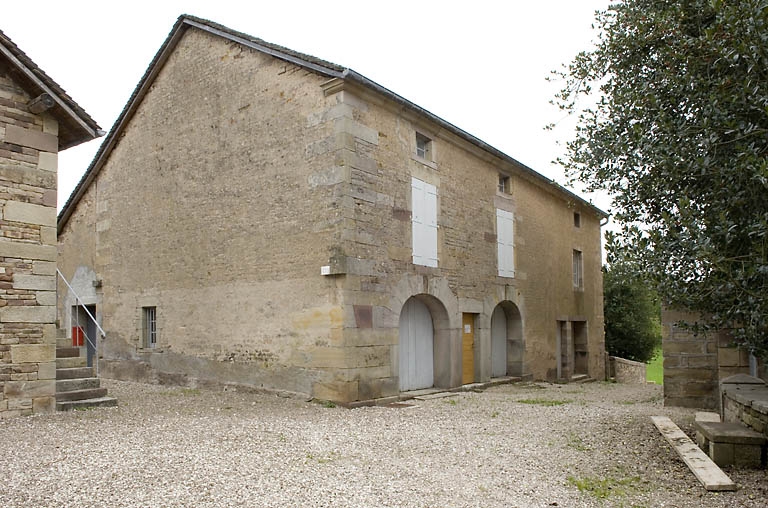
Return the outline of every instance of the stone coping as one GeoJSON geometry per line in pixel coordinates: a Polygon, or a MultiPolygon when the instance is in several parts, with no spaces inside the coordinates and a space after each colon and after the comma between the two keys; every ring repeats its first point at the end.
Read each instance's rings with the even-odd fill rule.
{"type": "Polygon", "coordinates": [[[726,422],[715,422],[695,421],[695,429],[702,434],[708,440],[715,443],[723,443],[745,445],[756,445],[761,446],[766,443],[766,438],[762,435],[738,423],[726,422]]]}
{"type": "Polygon", "coordinates": [[[763,380],[750,376],[739,374],[741,375],[732,376],[721,381],[721,392],[723,396],[731,399],[762,414],[768,415],[768,387],[763,380]]]}

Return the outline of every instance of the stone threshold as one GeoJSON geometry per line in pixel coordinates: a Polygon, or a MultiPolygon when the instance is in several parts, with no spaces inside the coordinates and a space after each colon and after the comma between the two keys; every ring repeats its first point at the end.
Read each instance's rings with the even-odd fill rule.
{"type": "Polygon", "coordinates": [[[346,408],[352,409],[360,407],[375,406],[388,406],[393,403],[409,400],[426,400],[456,396],[462,392],[474,391],[475,392],[482,391],[493,386],[508,384],[524,381],[530,381],[533,377],[529,375],[521,377],[510,376],[494,378],[489,381],[485,382],[472,383],[453,388],[431,388],[402,392],[398,395],[393,396],[338,404],[346,408]]]}

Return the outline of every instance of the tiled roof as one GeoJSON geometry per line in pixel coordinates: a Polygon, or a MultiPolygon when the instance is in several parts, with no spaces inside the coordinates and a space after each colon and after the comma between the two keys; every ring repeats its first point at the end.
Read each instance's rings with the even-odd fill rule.
{"type": "Polygon", "coordinates": [[[80,199],[100,170],[107,156],[132,116],[155,77],[186,30],[193,27],[230,40],[329,77],[342,79],[357,83],[395,102],[420,115],[496,157],[511,163],[533,179],[569,199],[578,202],[591,209],[600,217],[607,217],[607,214],[579,196],[472,135],[402,97],[351,69],[302,53],[274,44],[210,21],[190,15],[181,15],[148,67],[112,128],[96,154],[93,161],[70,196],[58,217],[58,231],[62,230],[80,199]]]}
{"type": "Polygon", "coordinates": [[[0,57],[9,61],[14,73],[14,77],[34,96],[44,93],[50,93],[56,103],[51,113],[60,121],[59,140],[59,150],[63,150],[104,134],[98,124],[49,76],[39,67],[6,35],[0,30],[0,57]]]}

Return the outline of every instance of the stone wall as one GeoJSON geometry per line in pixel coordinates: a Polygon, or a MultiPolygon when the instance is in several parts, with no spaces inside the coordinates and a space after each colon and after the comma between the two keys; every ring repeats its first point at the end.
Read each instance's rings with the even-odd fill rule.
{"type": "MultiPolygon", "coordinates": [[[[719,382],[730,376],[750,373],[749,355],[747,350],[736,347],[730,334],[724,331],[710,331],[695,333],[679,323],[695,323],[701,319],[698,315],[665,308],[662,311],[662,325],[664,368],[664,395],[665,405],[714,409],[720,408],[719,382]]],[[[758,372],[765,369],[761,361],[758,366],[758,372]]]]}
{"type": "Polygon", "coordinates": [[[612,356],[608,358],[610,363],[609,377],[614,379],[617,383],[632,384],[646,384],[646,370],[647,364],[612,356]]]}
{"type": "Polygon", "coordinates": [[[697,334],[677,323],[682,322],[696,322],[697,316],[691,314],[664,308],[662,312],[662,338],[664,362],[664,405],[712,409],[719,408],[718,396],[717,337],[713,334],[697,334]]]}
{"type": "MultiPolygon", "coordinates": [[[[181,384],[229,383],[306,393],[319,398],[350,401],[392,396],[398,393],[398,319],[404,303],[410,297],[424,298],[432,307],[441,361],[436,367],[436,384],[455,387],[460,369],[462,312],[476,315],[476,381],[490,379],[490,315],[502,305],[518,335],[510,343],[510,364],[516,374],[551,380],[557,378],[561,330],[582,330],[586,374],[599,378],[605,375],[599,215],[518,166],[497,158],[379,96],[357,87],[347,88],[306,70],[190,28],[168,60],[60,236],[60,264],[65,275],[91,291],[108,338],[100,344],[101,375],[181,384]],[[438,187],[438,268],[413,265],[411,243],[411,177],[419,178],[438,187]],[[516,277],[497,277],[496,208],[515,212],[516,277]],[[157,306],[159,346],[149,349],[142,341],[141,308],[157,306]],[[433,139],[433,161],[415,157],[415,133],[418,128],[433,139]],[[573,288],[572,250],[584,253],[584,285],[573,288]],[[498,192],[499,171],[511,174],[511,192],[498,192]],[[574,224],[574,212],[582,213],[579,227],[574,224]]],[[[68,316],[66,300],[60,299],[63,316],[68,316]]]]}
{"type": "Polygon", "coordinates": [[[720,392],[722,399],[722,406],[721,415],[724,422],[739,422],[764,435],[768,438],[768,386],[760,379],[742,374],[725,378],[720,385],[720,392]]]}
{"type": "Polygon", "coordinates": [[[56,235],[56,179],[58,143],[58,123],[47,114],[37,115],[29,113],[26,106],[31,98],[0,68],[0,208],[2,215],[0,222],[0,418],[42,412],[54,411],[55,405],[55,373],[56,235]]]}

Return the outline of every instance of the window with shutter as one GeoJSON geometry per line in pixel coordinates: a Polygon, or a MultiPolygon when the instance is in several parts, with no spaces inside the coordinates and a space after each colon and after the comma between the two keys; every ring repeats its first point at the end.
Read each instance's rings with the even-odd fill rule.
{"type": "Polygon", "coordinates": [[[515,277],[514,258],[514,215],[510,212],[501,209],[497,209],[497,244],[498,248],[497,253],[498,271],[498,275],[504,277],[515,277]]]}
{"type": "Polygon", "coordinates": [[[422,181],[416,178],[412,178],[412,233],[413,263],[433,267],[438,267],[437,244],[437,191],[435,186],[422,181]]]}

